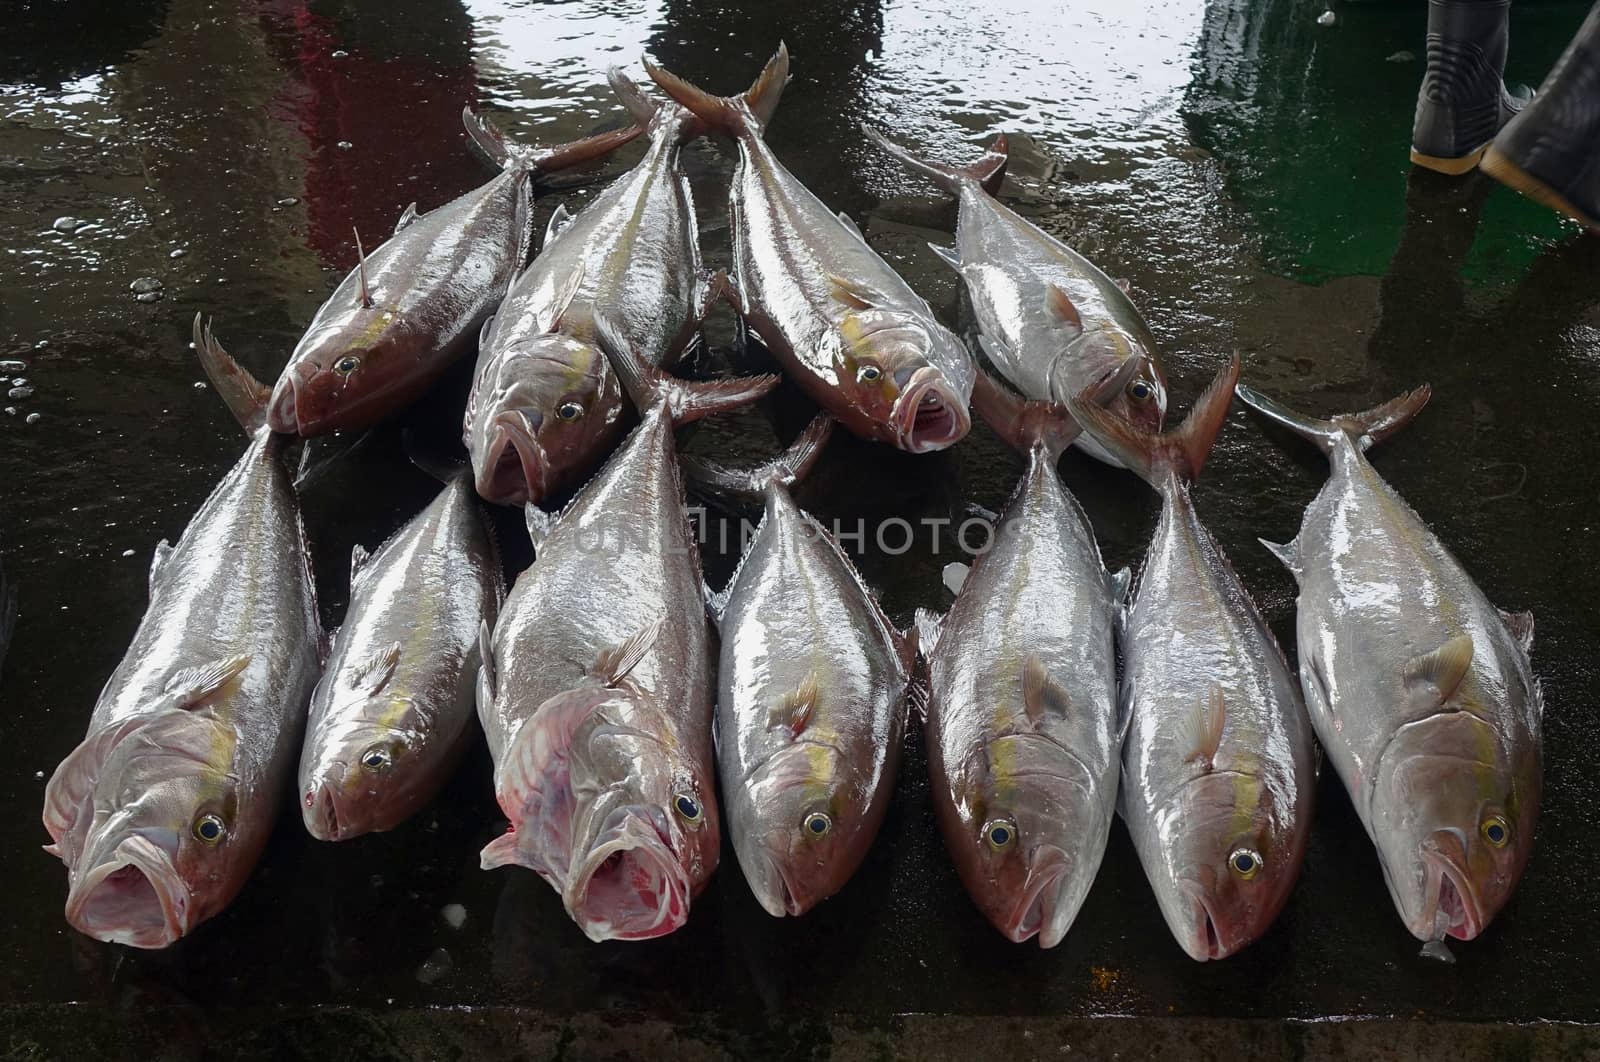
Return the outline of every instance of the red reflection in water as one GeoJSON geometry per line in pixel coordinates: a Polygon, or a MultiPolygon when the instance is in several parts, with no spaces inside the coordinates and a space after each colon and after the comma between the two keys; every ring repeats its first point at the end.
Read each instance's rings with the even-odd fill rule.
{"type": "Polygon", "coordinates": [[[271,116],[296,128],[306,143],[303,199],[308,223],[306,241],[324,264],[348,271],[356,261],[353,231],[357,227],[368,250],[386,240],[405,205],[414,201],[424,213],[489,178],[487,167],[470,154],[459,117],[463,107],[476,101],[476,72],[471,60],[470,25],[457,2],[427,4],[440,20],[437,52],[456,55],[452,62],[419,52],[417,42],[427,40],[427,28],[408,23],[405,43],[382,40],[384,27],[365,24],[376,20],[411,20],[428,15],[409,4],[386,5],[363,17],[358,40],[346,41],[338,19],[312,12],[305,0],[257,0],[257,9],[270,46],[287,77],[270,106],[271,116]]]}

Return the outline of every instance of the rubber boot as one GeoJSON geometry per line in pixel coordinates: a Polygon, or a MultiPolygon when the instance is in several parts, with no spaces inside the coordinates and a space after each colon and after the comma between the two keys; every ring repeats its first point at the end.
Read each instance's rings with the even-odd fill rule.
{"type": "Polygon", "coordinates": [[[1482,162],[1484,172],[1519,192],[1574,219],[1600,234],[1600,3],[1596,4],[1551,72],[1534,101],[1497,136],[1482,162]]]}
{"type": "Polygon", "coordinates": [[[1495,136],[1524,102],[1507,93],[1502,78],[1507,49],[1510,0],[1429,0],[1426,46],[1427,66],[1417,100],[1410,158],[1414,164],[1449,175],[1463,174],[1474,168],[1495,136]]]}

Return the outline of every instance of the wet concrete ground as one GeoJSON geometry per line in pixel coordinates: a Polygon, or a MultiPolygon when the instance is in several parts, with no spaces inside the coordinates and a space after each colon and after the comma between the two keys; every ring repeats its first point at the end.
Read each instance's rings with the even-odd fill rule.
{"type": "MultiPolygon", "coordinates": [[[[0,913],[0,1045],[14,1058],[103,1057],[981,1057],[1001,1045],[1014,1057],[1363,1057],[1588,1057],[1600,998],[1588,974],[1600,921],[1594,822],[1595,448],[1588,428],[1600,383],[1600,246],[1490,182],[1408,174],[1405,148],[1422,36],[1419,4],[1338,5],[1334,27],[1316,25],[1323,3],[1264,0],[1055,3],[593,3],[130,0],[118,7],[33,1],[0,14],[1,358],[24,361],[0,419],[0,552],[22,595],[21,619],[0,683],[0,825],[8,898],[0,913]],[[268,379],[354,254],[350,228],[380,235],[413,198],[425,210],[485,178],[457,131],[461,104],[480,103],[515,137],[560,141],[619,119],[598,72],[648,51],[677,72],[723,92],[742,87],[782,35],[797,73],[768,139],[800,179],[861,221],[871,242],[954,323],[967,323],[954,278],[928,250],[950,213],[855,132],[869,121],[921,153],[959,160],[1000,128],[1021,134],[1004,198],[1130,283],[1162,346],[1180,412],[1235,348],[1253,385],[1313,411],[1356,409],[1429,379],[1433,404],[1375,460],[1503,607],[1537,613],[1535,665],[1545,680],[1547,797],[1534,858],[1516,899],[1452,967],[1425,962],[1393,912],[1373,853],[1336,782],[1325,778],[1304,876],[1274,931],[1236,959],[1197,966],[1170,939],[1120,824],[1079,922],[1057,950],[1007,944],[962,892],[932,823],[920,743],[913,738],[889,820],[856,881],[809,917],[778,923],[759,910],[729,856],[682,933],[647,945],[590,945],[531,873],[478,870],[477,849],[501,829],[484,753],[469,761],[435,805],[401,830],[336,846],[311,841],[287,813],[259,872],[232,908],[168,953],[146,954],[88,941],[64,925],[62,867],[36,850],[44,779],[73,744],[142,612],[153,543],[176,534],[244,444],[186,349],[189,318],[205,310],[232,352],[268,379]],[[136,302],[132,282],[158,278],[161,299],[136,302]]],[[[926,534],[897,556],[871,533],[884,519],[951,519],[1002,506],[1021,464],[983,429],[951,453],[918,459],[839,439],[799,498],[828,522],[869,529],[858,560],[895,619],[947,603],[938,571],[961,554],[926,534]]],[[[1195,494],[1202,514],[1292,648],[1293,583],[1255,538],[1287,539],[1324,473],[1319,459],[1236,411],[1195,494]]],[[[326,622],[338,622],[351,544],[375,544],[432,495],[389,429],[314,475],[304,492],[326,622]]],[[[1154,498],[1133,478],[1069,456],[1062,473],[1092,515],[1110,564],[1136,562],[1153,523],[1154,498]]],[[[739,462],[799,428],[811,410],[791,391],[757,412],[697,430],[687,449],[739,462]]],[[[1509,76],[1537,84],[1586,5],[1517,5],[1509,76]]],[[[687,152],[711,262],[726,261],[725,148],[703,143],[687,152]]],[[[447,439],[466,384],[461,373],[407,420],[447,439]]],[[[736,559],[712,535],[706,566],[716,583],[736,559]]],[[[732,330],[726,318],[710,330],[719,363],[732,330]]]]}

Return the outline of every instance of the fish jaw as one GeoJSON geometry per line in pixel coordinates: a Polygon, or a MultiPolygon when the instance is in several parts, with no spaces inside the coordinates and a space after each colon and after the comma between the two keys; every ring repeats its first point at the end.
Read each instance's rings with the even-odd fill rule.
{"type": "Polygon", "coordinates": [[[1022,943],[1038,935],[1041,948],[1050,948],[1061,942],[1076,913],[1076,905],[1060,903],[1067,879],[1066,853],[1052,845],[1042,845],[1029,853],[1027,873],[1016,902],[1001,929],[1013,943],[1022,943]]]}
{"type": "Polygon", "coordinates": [[[1436,941],[1446,936],[1465,941],[1475,939],[1488,922],[1479,891],[1462,865],[1466,855],[1461,837],[1454,830],[1440,830],[1423,842],[1420,855],[1425,877],[1424,896],[1427,905],[1419,912],[1419,918],[1408,927],[1419,940],[1436,941]]]}
{"type": "Polygon", "coordinates": [[[964,401],[939,369],[928,366],[914,372],[895,401],[890,416],[898,447],[910,453],[923,453],[946,449],[963,439],[972,427],[968,402],[964,401]]]}
{"type": "Polygon", "coordinates": [[[500,504],[516,505],[543,500],[550,487],[550,460],[537,438],[538,424],[524,411],[508,411],[496,415],[487,428],[487,442],[482,451],[482,460],[474,462],[474,478],[477,491],[486,500],[500,504]]]}
{"type": "Polygon", "coordinates": [[[591,940],[642,940],[669,934],[686,923],[690,904],[691,881],[673,847],[671,831],[658,811],[635,805],[613,809],[582,859],[574,864],[562,899],[570,915],[591,940]]]}
{"type": "Polygon", "coordinates": [[[182,937],[189,930],[194,903],[178,872],[171,853],[141,832],[123,836],[103,857],[90,860],[90,868],[74,875],[65,907],[66,920],[78,930],[98,940],[146,949],[166,948],[182,937]]]}
{"type": "Polygon", "coordinates": [[[354,808],[346,798],[343,785],[326,776],[302,794],[302,818],[308,833],[316,839],[330,842],[344,840],[369,831],[371,827],[359,823],[354,808]]]}

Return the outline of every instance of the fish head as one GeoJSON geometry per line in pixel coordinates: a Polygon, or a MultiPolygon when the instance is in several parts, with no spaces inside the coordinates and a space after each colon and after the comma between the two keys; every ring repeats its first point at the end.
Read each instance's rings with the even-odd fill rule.
{"type": "Polygon", "coordinates": [[[76,929],[99,940],[150,949],[167,947],[227,904],[242,884],[266,835],[240,819],[241,806],[251,796],[230,771],[237,734],[208,711],[165,710],[126,732],[96,762],[77,762],[69,769],[85,773],[76,778],[53,778],[51,786],[80,787],[84,803],[71,837],[58,840],[58,847],[71,854],[66,918],[76,929]]]}
{"type": "Polygon", "coordinates": [[[598,345],[563,333],[545,333],[520,341],[491,361],[474,385],[466,413],[465,442],[470,454],[476,489],[485,500],[510,505],[537,502],[587,469],[620,431],[626,405],[620,384],[598,345]]]}
{"type": "Polygon", "coordinates": [[[955,818],[946,824],[946,839],[968,892],[992,924],[1015,943],[1038,936],[1041,947],[1055,947],[1064,937],[1082,906],[1099,866],[1111,812],[1099,795],[1097,781],[1089,776],[1083,763],[1047,736],[1031,731],[998,735],[967,761],[953,784],[955,818]]]}
{"type": "Polygon", "coordinates": [[[1303,829],[1293,801],[1282,801],[1258,775],[1231,769],[1204,772],[1181,785],[1157,818],[1159,865],[1145,864],[1164,917],[1180,946],[1197,962],[1226,958],[1260,937],[1274,922],[1296,881],[1303,852],[1303,829]]]}
{"type": "Polygon", "coordinates": [[[844,341],[837,372],[853,403],[870,421],[886,425],[894,445],[910,453],[921,453],[944,449],[963,439],[971,428],[970,404],[976,371],[963,346],[959,353],[946,348],[961,341],[941,328],[935,336],[921,317],[905,312],[871,307],[847,314],[841,329],[844,341]]]}
{"type": "Polygon", "coordinates": [[[751,772],[736,791],[725,794],[730,827],[742,869],[759,903],[773,917],[798,916],[838,891],[857,870],[873,838],[866,822],[871,796],[866,779],[836,745],[807,736],[783,745],[751,772]]]}
{"type": "Polygon", "coordinates": [[[356,306],[329,316],[320,313],[296,348],[274,387],[267,408],[267,423],[275,432],[311,436],[369,423],[381,414],[381,407],[394,398],[396,391],[415,380],[419,359],[431,354],[429,337],[417,335],[403,316],[383,306],[356,306]]]}
{"type": "Polygon", "coordinates": [[[1470,710],[1447,710],[1410,723],[1398,730],[1377,761],[1368,820],[1391,895],[1406,925],[1419,940],[1473,939],[1491,922],[1513,890],[1529,858],[1538,803],[1540,771],[1533,741],[1508,741],[1497,727],[1470,710]]]}
{"type": "Polygon", "coordinates": [[[432,791],[436,774],[428,769],[437,761],[438,742],[430,741],[426,718],[410,697],[379,693],[364,698],[362,704],[339,706],[324,715],[324,724],[308,733],[299,774],[301,809],[306,830],[319,840],[335,841],[391,828],[407,817],[432,791]]]}
{"type": "Polygon", "coordinates": [[[1144,433],[1156,434],[1162,430],[1168,400],[1166,380],[1149,344],[1118,328],[1089,329],[1074,338],[1052,366],[1050,385],[1052,394],[1059,402],[1075,398],[1087,387],[1115,372],[1130,358],[1137,362],[1137,367],[1121,393],[1105,404],[1108,410],[1144,433]]]}
{"type": "Polygon", "coordinates": [[[694,756],[646,693],[613,688],[574,734],[569,754],[571,813],[570,862],[562,897],[570,915],[591,939],[646,939],[673,932],[686,921],[692,897],[699,892],[716,867],[720,848],[719,816],[708,757],[694,756]]]}

